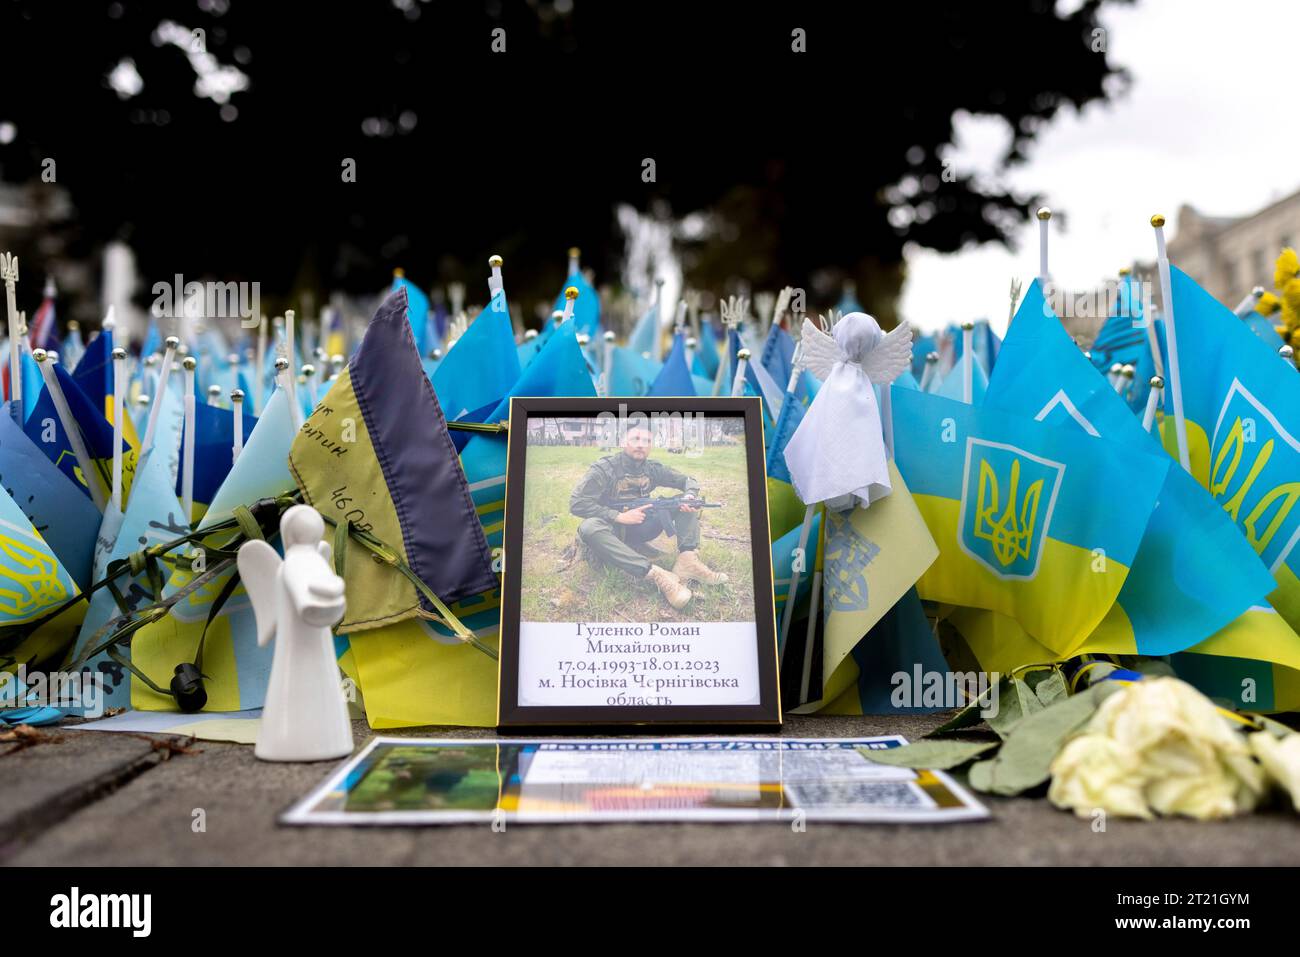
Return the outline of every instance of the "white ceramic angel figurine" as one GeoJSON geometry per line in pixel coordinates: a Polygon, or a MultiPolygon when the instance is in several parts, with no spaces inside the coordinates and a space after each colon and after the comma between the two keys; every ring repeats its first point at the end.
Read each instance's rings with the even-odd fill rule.
{"type": "Polygon", "coordinates": [[[276,645],[255,753],[258,758],[271,761],[315,761],[349,756],[353,747],[352,732],[330,629],[345,612],[344,582],[330,567],[330,546],[322,540],[324,521],[312,506],[298,505],[289,508],[281,518],[281,536],[285,552],[283,560],[265,540],[249,540],[239,548],[238,563],[241,579],[255,610],[259,646],[276,637],[276,645]]]}
{"type": "Polygon", "coordinates": [[[912,332],[905,323],[885,335],[872,315],[854,311],[835,322],[829,335],[805,317],[801,339],[801,364],[824,382],[784,451],[796,495],[808,506],[822,501],[833,510],[869,505],[891,491],[880,413],[872,384],[886,388],[910,365],[912,332]]]}

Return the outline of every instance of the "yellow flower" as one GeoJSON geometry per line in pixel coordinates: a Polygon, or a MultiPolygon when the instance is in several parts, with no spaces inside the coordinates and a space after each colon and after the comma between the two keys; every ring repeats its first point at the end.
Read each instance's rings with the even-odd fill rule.
{"type": "Polygon", "coordinates": [[[1275,269],[1274,284],[1276,288],[1283,289],[1289,281],[1296,277],[1300,270],[1300,258],[1292,247],[1284,248],[1275,263],[1275,269]]]}
{"type": "Polygon", "coordinates": [[[1243,736],[1234,730],[1211,702],[1190,686],[1173,678],[1162,677],[1135,682],[1106,699],[1093,717],[1083,735],[1068,743],[1053,763],[1049,797],[1058,807],[1069,808],[1084,816],[1097,809],[1126,816],[1183,815],[1199,819],[1227,817],[1254,808],[1265,789],[1265,777],[1243,736]]]}

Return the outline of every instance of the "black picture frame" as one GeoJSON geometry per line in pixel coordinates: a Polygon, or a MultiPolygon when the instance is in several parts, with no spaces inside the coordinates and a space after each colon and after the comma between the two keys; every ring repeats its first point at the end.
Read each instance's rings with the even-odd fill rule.
{"type": "Polygon", "coordinates": [[[779,728],[781,720],[778,655],[767,501],[762,408],[758,397],[686,397],[630,398],[517,397],[511,399],[506,476],[501,605],[497,726],[500,730],[570,731],[574,728],[653,732],[668,726],[676,731],[703,730],[740,726],[750,729],[779,728]],[[593,417],[603,413],[627,415],[677,412],[708,417],[743,417],[752,559],[759,703],[754,705],[622,705],[520,706],[519,681],[524,489],[526,484],[528,421],[530,417],[593,417]]]}

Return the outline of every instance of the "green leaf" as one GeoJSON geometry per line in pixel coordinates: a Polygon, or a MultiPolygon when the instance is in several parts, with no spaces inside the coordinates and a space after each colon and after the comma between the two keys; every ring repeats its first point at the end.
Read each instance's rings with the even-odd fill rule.
{"type": "Polygon", "coordinates": [[[998,684],[997,708],[996,713],[987,718],[989,726],[1005,740],[1017,725],[1026,717],[1042,710],[1044,706],[1026,683],[1018,678],[1005,676],[998,684]]]}
{"type": "Polygon", "coordinates": [[[1069,737],[1088,722],[1105,697],[1121,689],[1116,683],[1106,682],[1092,687],[1078,694],[1057,699],[1051,706],[1023,718],[1011,732],[989,769],[990,792],[1003,795],[1015,795],[1039,786],[1048,780],[1050,764],[1069,737]]]}
{"type": "Polygon", "coordinates": [[[947,770],[965,763],[975,757],[999,746],[999,741],[970,741],[956,740],[934,741],[923,740],[914,743],[884,750],[858,749],[863,756],[875,763],[912,768],[947,770]]]}
{"type": "Polygon", "coordinates": [[[946,722],[925,735],[927,739],[974,727],[984,722],[984,717],[981,712],[991,701],[994,686],[990,686],[985,692],[960,710],[946,722]]]}
{"type": "Polygon", "coordinates": [[[968,770],[968,784],[974,790],[984,793],[991,793],[993,789],[992,769],[995,759],[986,759],[974,763],[968,770]]]}
{"type": "Polygon", "coordinates": [[[1068,689],[1064,678],[1060,671],[1053,670],[1047,678],[1038,682],[1034,687],[1035,694],[1044,707],[1050,706],[1058,699],[1068,696],[1068,689]]]}
{"type": "Polygon", "coordinates": [[[946,722],[927,734],[925,738],[931,738],[970,728],[982,723],[984,719],[980,713],[982,702],[977,700],[961,709],[950,719],[946,722]]]}

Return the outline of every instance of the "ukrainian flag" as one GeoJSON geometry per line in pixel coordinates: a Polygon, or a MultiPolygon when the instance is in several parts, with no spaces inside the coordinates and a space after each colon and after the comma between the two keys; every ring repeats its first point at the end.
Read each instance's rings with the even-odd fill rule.
{"type": "MultiPolygon", "coordinates": [[[[496,724],[497,662],[476,648],[458,639],[442,622],[410,620],[354,635],[350,639],[350,662],[345,652],[344,663],[355,669],[355,678],[361,687],[368,722],[372,728],[442,725],[489,727],[496,724]]],[[[466,446],[460,458],[483,536],[494,551],[502,545],[506,457],[506,436],[475,434],[466,446]]],[[[564,395],[591,396],[595,394],[572,323],[566,323],[551,334],[510,391],[516,396],[564,395]]],[[[486,645],[496,648],[499,634],[500,590],[494,579],[493,586],[450,605],[451,612],[486,645]]],[[[497,421],[509,416],[509,396],[484,420],[497,421]]]]}
{"type": "Polygon", "coordinates": [[[897,464],[939,549],[939,557],[917,583],[921,599],[991,610],[1016,619],[1031,635],[1059,655],[1069,652],[1091,634],[1114,603],[1127,578],[1170,464],[1159,456],[1127,449],[1099,437],[1076,435],[1044,423],[911,390],[893,390],[894,430],[897,464]],[[1123,489],[1123,494],[1099,501],[1100,491],[1123,489]]]}
{"type": "MultiPolygon", "coordinates": [[[[1191,473],[1233,520],[1274,577],[1277,587],[1268,599],[1293,630],[1300,629],[1300,508],[1300,393],[1300,375],[1233,315],[1178,268],[1171,266],[1172,292],[1191,473]]],[[[1164,447],[1177,456],[1173,416],[1165,416],[1164,447]]]]}
{"type": "MultiPolygon", "coordinates": [[[[1210,636],[1262,601],[1273,588],[1272,578],[1232,522],[1197,483],[1175,465],[1170,465],[1138,552],[1116,602],[1100,626],[1113,653],[1161,656],[1185,650],[1210,636]]],[[[1031,284],[1008,334],[985,398],[985,405],[1034,418],[1079,435],[1102,436],[1140,454],[1160,454],[1159,442],[1145,432],[1124,401],[1076,347],[1043,298],[1038,281],[1031,284]]],[[[1111,501],[1128,495],[1126,486],[1096,490],[1094,508],[1107,509],[1111,501]]]]}

